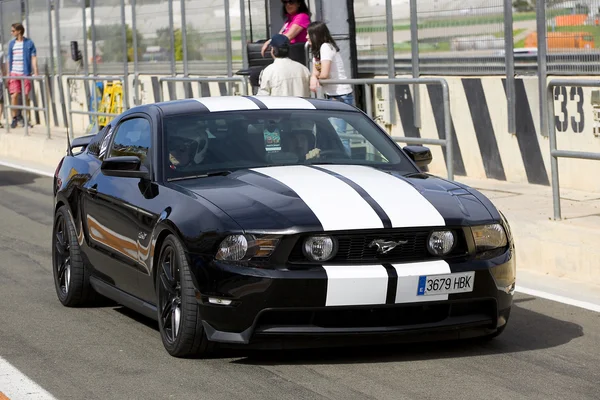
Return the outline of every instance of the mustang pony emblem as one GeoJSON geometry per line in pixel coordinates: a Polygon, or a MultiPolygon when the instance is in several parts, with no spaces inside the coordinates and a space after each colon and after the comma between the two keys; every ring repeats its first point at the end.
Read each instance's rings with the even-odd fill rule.
{"type": "Polygon", "coordinates": [[[386,241],[382,239],[376,239],[378,240],[374,240],[370,243],[369,247],[377,247],[377,252],[381,254],[385,254],[389,252],[395,248],[399,245],[405,244],[409,242],[405,240],[395,241],[386,241]]]}

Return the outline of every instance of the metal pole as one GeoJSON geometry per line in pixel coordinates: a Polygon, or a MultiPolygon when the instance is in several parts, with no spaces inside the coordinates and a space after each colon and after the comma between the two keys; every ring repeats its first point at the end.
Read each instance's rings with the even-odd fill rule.
{"type": "MultiPolygon", "coordinates": [[[[87,34],[87,25],[86,6],[86,2],[82,0],[82,4],[83,34],[83,57],[84,75],[87,76],[89,75],[88,45],[87,43],[88,39],[87,34]]],[[[95,95],[95,89],[94,92],[95,95]]]]}
{"type": "MultiPolygon", "coordinates": [[[[84,76],[89,76],[88,44],[87,31],[87,23],[86,6],[86,2],[82,0],[82,13],[83,25],[82,23],[83,31],[83,58],[84,76]]],[[[93,92],[92,102],[94,109],[96,110],[98,109],[98,105],[96,93],[96,86],[95,82],[92,82],[92,94],[93,92]]],[[[89,109],[89,82],[84,82],[84,86],[86,89],[85,93],[87,98],[88,106],[89,109]]],[[[63,85],[62,77],[61,79],[60,85],[63,85]]],[[[87,119],[91,122],[92,118],[87,119]]],[[[70,133],[72,130],[69,130],[70,133]]]]}
{"type": "MultiPolygon", "coordinates": [[[[29,6],[28,1],[23,1],[22,3],[24,4],[25,12],[25,23],[30,33],[31,31],[31,27],[29,23],[29,6]]],[[[32,83],[33,85],[33,82],[32,83]]]]}
{"type": "Polygon", "coordinates": [[[538,55],[538,69],[540,109],[540,119],[541,123],[540,127],[542,135],[546,136],[549,128],[547,124],[548,119],[546,115],[547,113],[547,108],[543,105],[546,100],[544,93],[545,93],[547,86],[547,51],[546,28],[546,0],[538,0],[536,4],[537,41],[538,55]]]}
{"type": "Polygon", "coordinates": [[[453,161],[453,145],[452,136],[450,106],[449,90],[448,85],[446,81],[441,82],[443,94],[444,122],[444,127],[446,143],[447,167],[449,180],[454,180],[453,161]]]}
{"type": "Polygon", "coordinates": [[[44,100],[45,108],[46,126],[47,134],[47,138],[50,139],[51,137],[50,123],[50,119],[49,110],[50,110],[49,103],[49,98],[48,93],[46,89],[48,86],[46,79],[46,77],[43,77],[42,84],[42,92],[44,100]]]}
{"type": "Polygon", "coordinates": [[[137,28],[136,5],[136,0],[131,0],[132,20],[133,44],[133,51],[134,73],[134,103],[136,106],[141,104],[140,100],[139,89],[139,64],[137,34],[137,28]]]}
{"type": "MultiPolygon", "coordinates": [[[[67,123],[67,111],[65,106],[65,102],[63,82],[62,54],[61,50],[60,21],[60,7],[55,6],[56,29],[58,52],[60,56],[58,60],[57,66],[58,80],[59,98],[61,103],[61,107],[63,115],[63,120],[67,123]]],[[[71,128],[68,133],[73,137],[73,132],[71,128]]]]}
{"type": "MultiPolygon", "coordinates": [[[[52,23],[52,13],[51,0],[47,0],[48,20],[48,35],[50,58],[50,80],[49,85],[51,88],[53,94],[56,93],[55,90],[54,78],[55,74],[54,51],[54,45],[52,23]]],[[[61,46],[60,36],[57,35],[57,46],[59,50],[59,55],[58,62],[62,62],[62,58],[60,50],[61,46]]],[[[57,29],[60,22],[57,17],[59,14],[58,8],[60,7],[60,3],[55,5],[55,16],[57,24],[57,29]]],[[[57,119],[55,117],[55,126],[59,126],[57,119]]],[[[49,118],[48,121],[49,124],[49,118]]]]}
{"type": "Polygon", "coordinates": [[[559,180],[558,161],[557,157],[552,154],[557,148],[555,127],[554,120],[555,109],[554,104],[553,85],[548,85],[546,91],[546,107],[541,103],[539,108],[549,108],[547,126],[549,139],[552,182],[552,187],[554,211],[554,220],[561,220],[560,191],[559,180]]]}
{"type": "Polygon", "coordinates": [[[168,6],[169,17],[170,35],[171,57],[171,75],[174,76],[176,75],[175,51],[174,29],[173,0],[169,0],[168,6]]]}
{"type": "MultiPolygon", "coordinates": [[[[91,28],[92,51],[92,55],[93,75],[96,76],[97,74],[97,62],[96,57],[97,59],[96,48],[96,40],[95,17],[95,0],[90,0],[90,6],[91,28]]],[[[97,125],[99,122],[97,118],[97,125]]]]}
{"type": "Polygon", "coordinates": [[[230,77],[233,75],[232,44],[231,26],[230,15],[230,5],[229,0],[224,0],[225,14],[226,41],[227,63],[227,76],[230,77]]]}
{"type": "MultiPolygon", "coordinates": [[[[67,106],[69,122],[69,136],[72,137],[73,123],[73,119],[71,107],[72,103],[71,90],[67,91],[67,106]]],[[[67,78],[67,85],[69,85],[71,81],[71,78],[67,78]]],[[[98,117],[96,117],[96,125],[98,128],[98,117]]],[[[94,98],[96,97],[95,94],[95,89],[94,92],[94,98]]],[[[95,87],[95,81],[94,83],[93,81],[94,85],[95,87]]]]}
{"type": "Polygon", "coordinates": [[[124,71],[124,75],[122,84],[123,90],[122,103],[123,101],[123,111],[129,109],[129,105],[128,80],[129,76],[128,65],[129,64],[128,57],[127,27],[126,23],[125,6],[125,0],[121,0],[121,19],[122,27],[123,43],[124,47],[123,51],[124,63],[123,67],[124,71]]]}
{"type": "Polygon", "coordinates": [[[188,61],[187,34],[186,18],[185,7],[185,0],[181,0],[181,22],[182,26],[181,30],[182,38],[183,65],[184,77],[188,77],[189,74],[188,61]]]}
{"type": "Polygon", "coordinates": [[[364,86],[365,90],[366,104],[366,113],[372,120],[373,116],[372,97],[372,88],[370,84],[365,84],[364,86]]]}
{"type": "MultiPolygon", "coordinates": [[[[393,23],[393,15],[392,0],[386,0],[386,29],[387,33],[388,67],[388,77],[391,79],[395,78],[395,59],[393,23]]],[[[388,85],[389,95],[390,119],[391,125],[395,124],[396,117],[395,100],[395,85],[388,85]]]]}
{"type": "MultiPolygon", "coordinates": [[[[29,123],[28,112],[30,110],[23,109],[20,110],[20,111],[23,117],[24,115],[24,120],[25,136],[29,136],[29,126],[28,128],[29,123]]],[[[20,79],[21,89],[21,94],[22,106],[25,107],[25,96],[26,98],[25,89],[25,79],[20,79]]],[[[35,84],[33,83],[35,82],[31,81],[31,85],[35,84]]]]}
{"type": "MultiPolygon", "coordinates": [[[[47,0],[48,14],[48,36],[50,56],[50,67],[51,75],[54,75],[55,71],[54,56],[53,29],[52,28],[52,19],[51,0],[47,0]]],[[[55,4],[55,15],[58,15],[59,4],[55,4]]],[[[57,36],[57,43],[60,51],[60,38],[61,37],[57,36]]],[[[57,18],[57,26],[59,22],[57,18]]],[[[61,60],[59,57],[59,61],[61,60]]],[[[57,28],[58,30],[58,25],[57,28]]]]}
{"type": "Polygon", "coordinates": [[[506,83],[506,88],[508,115],[508,132],[512,134],[516,134],[516,104],[515,83],[514,60],[514,49],[513,26],[512,0],[504,0],[504,20],[505,42],[506,83]]]}
{"type": "MultiPolygon", "coordinates": [[[[411,38],[412,69],[412,74],[413,78],[419,78],[420,76],[419,62],[418,27],[417,0],[410,0],[410,16],[411,38]]],[[[420,85],[413,85],[414,109],[413,108],[414,118],[414,124],[416,128],[420,129],[422,126],[421,122],[420,85]]]]}
{"type": "MultiPolygon", "coordinates": [[[[248,0],[249,21],[250,29],[250,42],[253,42],[253,32],[252,15],[251,4],[251,0],[248,0]]],[[[245,27],[245,8],[243,5],[243,1],[239,1],[242,8],[241,17],[245,27]]],[[[245,31],[244,29],[243,34],[245,37],[245,31]]],[[[245,40],[243,40],[243,43],[245,43],[245,40]]]]}
{"type": "MultiPolygon", "coordinates": [[[[240,0],[240,10],[241,32],[242,58],[242,68],[247,70],[248,66],[247,43],[246,27],[245,6],[244,1],[240,0]]],[[[250,41],[253,42],[252,23],[252,15],[250,10],[249,12],[251,33],[250,34],[250,41]]],[[[251,3],[249,0],[248,4],[249,8],[251,3]]]]}

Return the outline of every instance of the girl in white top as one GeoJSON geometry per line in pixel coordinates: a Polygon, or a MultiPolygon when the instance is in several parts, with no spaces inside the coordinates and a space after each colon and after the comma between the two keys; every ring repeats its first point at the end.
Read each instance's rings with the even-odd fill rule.
{"type": "MultiPolygon", "coordinates": [[[[308,27],[307,40],[310,45],[313,58],[313,70],[311,78],[310,87],[311,91],[316,92],[318,87],[320,87],[319,79],[330,79],[334,80],[347,79],[342,58],[339,52],[339,48],[332,37],[326,23],[319,21],[311,23],[308,27]]],[[[353,106],[353,99],[352,86],[345,84],[324,84],[322,87],[328,99],[342,101],[353,106]]]]}

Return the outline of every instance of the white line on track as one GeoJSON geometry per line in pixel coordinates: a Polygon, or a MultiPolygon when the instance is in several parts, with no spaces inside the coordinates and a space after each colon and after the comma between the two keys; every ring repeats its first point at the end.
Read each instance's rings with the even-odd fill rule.
{"type": "Polygon", "coordinates": [[[550,293],[534,289],[523,287],[516,285],[515,291],[533,296],[550,300],[569,305],[578,307],[597,312],[600,312],[600,305],[584,301],[582,301],[563,296],[557,295],[550,293]]]}
{"type": "Polygon", "coordinates": [[[6,399],[7,398],[11,400],[56,400],[52,395],[34,382],[3,358],[0,356],[0,399],[2,399],[2,393],[6,399]]]}
{"type": "Polygon", "coordinates": [[[8,162],[0,161],[0,165],[11,168],[21,170],[32,173],[48,177],[54,177],[53,173],[46,171],[41,170],[27,167],[21,165],[15,164],[8,162]]]}

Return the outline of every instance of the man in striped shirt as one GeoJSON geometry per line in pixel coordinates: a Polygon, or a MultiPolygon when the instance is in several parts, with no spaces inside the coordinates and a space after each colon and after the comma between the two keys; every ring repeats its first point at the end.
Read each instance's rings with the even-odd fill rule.
{"type": "MultiPolygon", "coordinates": [[[[35,45],[31,39],[24,37],[25,29],[21,23],[14,23],[11,28],[11,32],[14,38],[9,44],[8,53],[8,69],[11,76],[38,76],[37,53],[35,45]]],[[[28,80],[12,79],[9,82],[9,91],[11,95],[11,103],[16,106],[25,102],[18,102],[23,86],[25,90],[25,96],[27,100],[27,105],[29,105],[29,100],[28,96],[31,89],[32,81],[28,80]]],[[[24,125],[24,120],[20,110],[12,109],[13,120],[11,124],[11,128],[16,128],[18,121],[24,125]]],[[[32,127],[31,120],[28,117],[29,125],[32,127]]]]}

